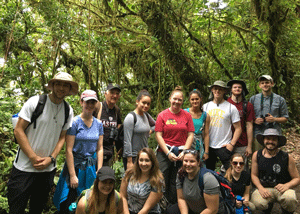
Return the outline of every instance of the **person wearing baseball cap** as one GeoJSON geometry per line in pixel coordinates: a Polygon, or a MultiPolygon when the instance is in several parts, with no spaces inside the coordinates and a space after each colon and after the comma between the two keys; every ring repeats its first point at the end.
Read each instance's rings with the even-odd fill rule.
{"type": "Polygon", "coordinates": [[[92,187],[86,191],[84,196],[82,196],[77,205],[76,213],[91,213],[112,214],[119,214],[123,213],[123,202],[122,197],[115,189],[115,183],[116,179],[114,170],[108,166],[104,166],[98,170],[96,178],[92,187]]]}
{"type": "Polygon", "coordinates": [[[53,199],[55,205],[61,214],[69,213],[69,207],[71,203],[75,201],[82,191],[91,187],[96,176],[96,171],[102,167],[103,163],[103,125],[100,120],[96,119],[93,115],[98,100],[96,92],[92,90],[86,90],[81,94],[80,103],[82,107],[82,112],[74,118],[72,126],[68,131],[66,137],[66,162],[60,176],[53,199]]]}
{"type": "Polygon", "coordinates": [[[230,165],[230,159],[233,150],[242,132],[239,113],[236,107],[230,103],[226,101],[226,95],[230,89],[225,82],[218,80],[208,87],[211,92],[212,101],[204,104],[203,108],[210,116],[209,143],[209,157],[206,161],[206,165],[208,169],[215,170],[215,165],[219,157],[226,171],[230,165]],[[231,126],[235,127],[234,128],[234,132],[232,132],[231,126]]]}
{"type": "MultiPolygon", "coordinates": [[[[272,92],[272,88],[274,87],[274,83],[273,78],[269,75],[263,75],[258,78],[259,84],[259,88],[261,89],[261,93],[255,95],[251,97],[249,101],[253,104],[254,108],[255,115],[254,126],[254,138],[256,138],[257,134],[262,134],[266,128],[273,128],[277,129],[280,134],[281,132],[281,124],[286,123],[289,117],[287,106],[285,99],[276,93],[272,92]]],[[[253,146],[253,151],[256,151],[262,148],[260,144],[256,141],[254,141],[253,146]]]]}
{"type": "Polygon", "coordinates": [[[104,151],[104,160],[103,164],[107,166],[112,166],[112,162],[114,154],[114,145],[119,154],[123,145],[122,139],[117,139],[119,135],[118,134],[118,130],[121,126],[122,122],[120,108],[116,105],[121,95],[121,87],[117,84],[109,83],[105,92],[105,101],[97,103],[96,108],[93,115],[97,118],[103,123],[104,129],[103,145],[104,151]]]}
{"type": "Polygon", "coordinates": [[[56,171],[56,158],[64,144],[67,131],[72,124],[73,118],[73,109],[64,99],[66,96],[78,94],[78,84],[75,82],[70,74],[63,72],[58,72],[48,83],[46,88],[50,90],[51,94],[33,96],[26,101],[19,114],[19,118],[14,131],[15,137],[20,147],[15,159],[8,184],[8,201],[10,213],[15,214],[24,213],[27,206],[28,201],[30,201],[30,207],[29,212],[38,214],[42,212],[47,202],[49,193],[52,187],[53,181],[56,171]]]}
{"type": "Polygon", "coordinates": [[[253,184],[256,186],[256,190],[252,193],[251,201],[255,206],[257,210],[261,210],[265,213],[272,213],[272,209],[274,202],[278,202],[281,205],[282,213],[286,214],[289,213],[294,213],[297,207],[297,200],[294,188],[300,184],[300,178],[293,156],[279,149],[286,144],[287,140],[285,136],[281,135],[277,129],[269,128],[264,130],[263,134],[258,134],[256,137],[257,140],[264,148],[254,152],[252,159],[252,165],[251,176],[253,184]]]}
{"type": "Polygon", "coordinates": [[[234,149],[234,153],[238,153],[242,155],[245,161],[245,170],[248,170],[248,157],[252,158],[251,157],[252,153],[253,130],[253,122],[255,118],[254,109],[252,104],[246,100],[245,96],[249,93],[245,82],[241,80],[230,80],[227,84],[227,86],[231,88],[230,91],[230,97],[226,100],[230,103],[234,105],[238,109],[240,116],[242,131],[242,133],[236,144],[234,149]]]}

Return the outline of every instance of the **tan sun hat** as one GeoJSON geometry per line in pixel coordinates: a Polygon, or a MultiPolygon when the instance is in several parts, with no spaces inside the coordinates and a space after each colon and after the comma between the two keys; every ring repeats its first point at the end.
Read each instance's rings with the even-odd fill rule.
{"type": "Polygon", "coordinates": [[[60,72],[56,74],[55,75],[52,80],[50,80],[46,86],[46,89],[53,91],[53,86],[54,82],[59,81],[69,83],[71,85],[71,89],[68,95],[76,95],[78,92],[78,85],[77,83],[73,81],[73,79],[71,75],[65,72],[60,72]]]}

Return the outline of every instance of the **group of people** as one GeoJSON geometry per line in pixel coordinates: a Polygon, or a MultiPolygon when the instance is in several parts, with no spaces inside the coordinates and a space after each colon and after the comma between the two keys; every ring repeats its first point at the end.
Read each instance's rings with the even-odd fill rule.
{"type": "Polygon", "coordinates": [[[280,124],[288,121],[288,111],[285,99],[271,91],[274,84],[272,77],[266,74],[259,78],[259,86],[263,92],[251,97],[250,102],[246,101],[247,89],[245,82],[236,79],[228,82],[217,81],[209,87],[211,101],[203,105],[203,98],[199,90],[195,89],[189,93],[190,108],[182,109],[184,94],[181,87],[177,87],[169,94],[170,107],[159,113],[156,120],[148,113],[151,103],[151,97],[148,91],[142,90],[137,96],[135,109],[126,116],[123,125],[120,110],[116,104],[121,95],[121,87],[116,84],[108,84],[104,101],[100,102],[95,91],[87,90],[81,94],[80,101],[82,112],[73,118],[73,109],[64,100],[65,96],[78,94],[78,84],[72,80],[72,76],[64,72],[59,72],[48,83],[47,87],[51,92],[42,103],[40,99],[41,95],[30,98],[21,109],[14,133],[20,148],[16,156],[8,185],[8,198],[10,213],[24,213],[29,199],[29,213],[41,213],[47,201],[56,172],[56,158],[66,141],[66,160],[57,185],[53,200],[59,213],[69,213],[69,207],[84,191],[85,195],[78,200],[76,213],[123,213],[127,214],[162,213],[160,203],[162,199],[169,204],[165,213],[225,213],[225,207],[220,194],[220,184],[212,173],[201,169],[206,168],[214,171],[219,158],[222,164],[221,170],[231,185],[233,193],[240,196],[243,202],[236,200],[236,208],[245,207],[251,210],[261,210],[270,214],[274,201],[280,202],[283,213],[293,213],[297,207],[296,193],[291,189],[300,184],[300,180],[294,159],[279,148],[286,144],[286,139],[282,134],[280,124]],[[115,146],[120,145],[120,140],[123,147],[123,164],[126,171],[122,181],[119,194],[114,187],[116,179],[112,167],[115,146]],[[148,138],[154,132],[158,146],[156,153],[148,147],[148,138]],[[251,180],[256,188],[250,198],[250,188],[251,180]],[[117,131],[123,126],[124,139],[117,131]],[[40,115],[35,114],[43,106],[40,115]],[[252,157],[251,175],[249,164],[252,157]],[[203,187],[198,184],[200,179],[203,183],[203,187]]]}

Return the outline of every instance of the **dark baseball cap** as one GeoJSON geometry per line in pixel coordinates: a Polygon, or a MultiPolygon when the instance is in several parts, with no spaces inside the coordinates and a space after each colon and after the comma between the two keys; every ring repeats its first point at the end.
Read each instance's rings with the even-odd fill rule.
{"type": "Polygon", "coordinates": [[[118,89],[120,92],[121,90],[121,88],[118,84],[110,83],[107,85],[107,90],[118,89]]]}
{"type": "Polygon", "coordinates": [[[101,167],[97,173],[97,178],[101,181],[108,180],[106,179],[111,179],[115,181],[116,180],[115,176],[115,172],[114,171],[111,167],[107,166],[103,166],[102,169],[101,167]]]}

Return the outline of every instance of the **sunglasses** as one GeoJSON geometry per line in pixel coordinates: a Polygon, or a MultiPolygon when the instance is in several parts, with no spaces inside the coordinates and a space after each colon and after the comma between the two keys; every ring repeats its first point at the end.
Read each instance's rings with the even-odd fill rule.
{"type": "Polygon", "coordinates": [[[239,163],[240,166],[244,166],[246,164],[244,162],[240,162],[234,161],[231,163],[235,166],[237,166],[239,163]]]}
{"type": "Polygon", "coordinates": [[[181,151],[184,153],[182,154],[186,154],[190,153],[194,155],[198,154],[198,151],[189,149],[181,151]]]}

